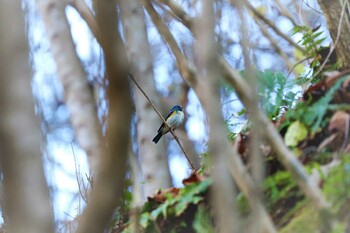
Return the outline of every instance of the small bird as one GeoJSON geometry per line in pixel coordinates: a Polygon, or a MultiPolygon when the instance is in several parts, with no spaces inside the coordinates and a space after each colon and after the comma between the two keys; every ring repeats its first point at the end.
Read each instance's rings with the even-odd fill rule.
{"type": "MultiPolygon", "coordinates": [[[[183,107],[178,105],[175,105],[169,112],[165,120],[169,127],[174,130],[182,124],[184,120],[184,116],[183,107]]],[[[155,139],[151,140],[155,143],[159,143],[158,142],[162,136],[168,132],[169,132],[169,128],[163,122],[157,132],[159,133],[153,138],[155,139]]]]}

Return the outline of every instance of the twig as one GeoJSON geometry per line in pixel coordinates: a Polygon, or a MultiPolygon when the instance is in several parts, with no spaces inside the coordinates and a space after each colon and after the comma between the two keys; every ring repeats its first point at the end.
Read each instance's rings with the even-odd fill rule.
{"type": "Polygon", "coordinates": [[[307,57],[300,60],[301,61],[296,62],[290,70],[288,74],[286,75],[286,79],[288,79],[288,78],[296,67],[300,64],[309,59],[311,57],[307,57]]]}
{"type": "Polygon", "coordinates": [[[271,46],[275,49],[276,53],[278,53],[282,58],[286,64],[286,65],[289,70],[293,70],[290,68],[292,67],[290,62],[289,61],[288,55],[284,52],[278,44],[276,40],[269,34],[267,29],[263,26],[261,22],[257,21],[256,20],[256,24],[259,26],[260,30],[265,37],[266,38],[270,41],[271,46]]]}
{"type": "Polygon", "coordinates": [[[178,144],[181,149],[187,160],[191,166],[192,170],[195,170],[195,168],[193,164],[187,155],[178,138],[174,132],[169,126],[163,117],[157,109],[153,103],[149,98],[146,93],[145,93],[141,87],[134,78],[132,74],[129,74],[129,77],[135,84],[149,102],[157,114],[158,115],[169,130],[178,144]]]}
{"type": "Polygon", "coordinates": [[[194,29],[192,28],[194,23],[193,23],[194,21],[192,17],[188,16],[188,14],[183,10],[181,6],[177,4],[174,0],[156,0],[156,2],[160,2],[165,5],[169,7],[174,14],[170,14],[173,16],[174,15],[176,19],[189,29],[191,31],[194,29]]]}
{"type": "MultiPolygon", "coordinates": [[[[183,77],[185,82],[191,87],[195,88],[197,81],[194,74],[195,73],[193,65],[187,65],[191,63],[189,60],[182,52],[174,37],[170,31],[168,27],[163,21],[152,5],[151,1],[147,0],[142,0],[143,4],[150,16],[154,24],[168,46],[174,55],[177,62],[178,68],[183,77]]],[[[183,20],[185,23],[186,19],[189,17],[185,17],[183,20]]],[[[187,13],[182,13],[185,14],[187,13]]]]}
{"type": "Polygon", "coordinates": [[[284,39],[290,44],[296,48],[304,53],[306,52],[305,49],[296,43],[289,37],[282,32],[277,26],[263,15],[252,6],[249,1],[244,1],[244,3],[249,10],[259,19],[266,23],[269,27],[275,31],[275,33],[284,39]]]}
{"type": "Polygon", "coordinates": [[[317,14],[322,15],[323,15],[323,13],[311,6],[307,1],[303,0],[302,2],[308,7],[312,10],[316,12],[317,14]]]}
{"type": "Polygon", "coordinates": [[[291,21],[294,26],[298,25],[296,21],[294,19],[290,12],[284,5],[285,4],[281,4],[280,0],[276,0],[275,3],[277,5],[277,9],[278,8],[280,13],[291,21]]]}
{"type": "Polygon", "coordinates": [[[72,144],[71,143],[71,148],[73,153],[74,161],[75,168],[76,178],[78,186],[78,188],[80,195],[84,201],[86,203],[87,203],[87,199],[83,194],[81,188],[81,187],[78,171],[77,163],[74,149],[72,144]]]}

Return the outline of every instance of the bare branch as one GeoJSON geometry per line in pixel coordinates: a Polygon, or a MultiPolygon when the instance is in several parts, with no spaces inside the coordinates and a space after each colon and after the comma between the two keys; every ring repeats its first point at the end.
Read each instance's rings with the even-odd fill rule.
{"type": "Polygon", "coordinates": [[[271,46],[275,49],[276,53],[280,55],[282,58],[288,69],[289,70],[293,71],[291,63],[290,63],[288,55],[285,53],[283,49],[279,46],[277,41],[269,34],[267,29],[258,21],[256,21],[256,23],[259,27],[261,32],[270,42],[271,46]]]}
{"type": "Polygon", "coordinates": [[[87,191],[83,180],[81,179],[80,170],[79,166],[78,166],[74,150],[73,146],[71,143],[71,147],[73,155],[74,161],[75,171],[75,175],[78,187],[78,189],[80,196],[86,204],[88,202],[86,192],[87,194],[87,191]],[[84,193],[83,191],[84,189],[84,193]]]}
{"type": "Polygon", "coordinates": [[[276,4],[278,8],[280,13],[291,21],[294,26],[298,25],[294,18],[288,9],[286,7],[288,6],[286,6],[279,1],[281,0],[276,0],[275,3],[276,4]]]}
{"type": "Polygon", "coordinates": [[[187,64],[191,64],[187,57],[183,54],[175,39],[169,30],[170,29],[166,26],[161,18],[155,10],[151,3],[151,1],[146,0],[142,0],[143,3],[153,22],[162,36],[165,41],[174,55],[176,59],[178,68],[184,79],[184,81],[188,83],[191,87],[195,88],[197,80],[195,78],[193,65],[189,65],[187,64]]]}
{"type": "Polygon", "coordinates": [[[249,10],[259,19],[263,21],[265,23],[272,29],[273,29],[275,33],[284,39],[291,45],[302,52],[305,53],[305,49],[298,44],[293,41],[290,37],[286,35],[272,22],[263,15],[252,6],[249,1],[245,0],[244,3],[249,10]]]}

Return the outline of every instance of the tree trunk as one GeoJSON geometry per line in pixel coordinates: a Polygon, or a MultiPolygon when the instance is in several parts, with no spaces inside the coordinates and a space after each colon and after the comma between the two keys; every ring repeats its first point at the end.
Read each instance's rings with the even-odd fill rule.
{"type": "Polygon", "coordinates": [[[107,153],[102,155],[98,168],[96,177],[90,199],[90,201],[79,220],[78,233],[95,232],[103,232],[108,227],[113,216],[114,211],[123,203],[123,194],[125,190],[126,163],[130,140],[130,127],[132,107],[132,102],[130,94],[130,84],[128,78],[128,65],[126,53],[121,37],[118,30],[118,14],[116,10],[117,6],[116,1],[104,0],[96,1],[96,16],[101,38],[100,42],[103,49],[107,75],[109,82],[108,90],[109,106],[107,136],[108,144],[107,153]]]}
{"type": "Polygon", "coordinates": [[[24,19],[22,13],[21,1],[8,1],[0,7],[0,31],[1,35],[0,46],[0,107],[1,111],[0,118],[0,164],[3,175],[4,189],[4,202],[2,207],[5,214],[5,219],[8,220],[8,232],[23,233],[45,233],[54,232],[53,221],[53,216],[51,207],[48,187],[44,175],[40,147],[40,134],[38,120],[35,116],[34,111],[34,103],[31,88],[31,75],[29,67],[29,58],[27,44],[25,37],[24,19]]]}
{"type": "Polygon", "coordinates": [[[317,0],[323,12],[326,19],[328,28],[334,43],[336,44],[335,48],[338,60],[340,61],[341,67],[343,69],[350,69],[350,39],[349,16],[348,7],[349,1],[347,0],[342,1],[338,0],[317,0]],[[342,15],[343,7],[345,4],[345,10],[343,16],[342,15]]]}
{"type": "Polygon", "coordinates": [[[98,120],[94,98],[82,66],[77,55],[70,31],[69,25],[64,10],[66,5],[66,1],[56,0],[37,0],[42,18],[46,27],[46,31],[50,42],[50,48],[56,63],[58,76],[64,88],[65,103],[69,111],[71,123],[75,131],[75,135],[78,142],[81,147],[87,154],[92,175],[95,174],[100,157],[103,152],[102,135],[102,131],[98,120]]]}
{"type": "MultiPolygon", "coordinates": [[[[171,178],[168,163],[167,152],[164,143],[153,144],[152,140],[156,133],[160,125],[161,121],[146,98],[134,84],[134,94],[137,117],[137,138],[142,171],[144,182],[144,194],[146,197],[152,195],[157,189],[170,187],[171,183],[171,178]]],[[[138,0],[124,0],[120,2],[123,19],[123,26],[126,42],[128,56],[131,62],[134,78],[156,105],[159,106],[158,94],[156,91],[153,79],[153,74],[152,59],[147,36],[144,13],[142,8],[138,0]]]]}

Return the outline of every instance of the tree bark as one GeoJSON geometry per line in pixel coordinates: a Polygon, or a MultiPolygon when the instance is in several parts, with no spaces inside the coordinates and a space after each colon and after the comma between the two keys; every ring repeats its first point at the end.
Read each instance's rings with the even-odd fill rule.
{"type": "Polygon", "coordinates": [[[336,54],[339,61],[342,69],[350,69],[350,35],[349,16],[348,7],[349,1],[347,0],[342,1],[338,0],[331,0],[333,1],[325,0],[317,0],[323,12],[326,19],[327,25],[332,38],[335,45],[336,54]],[[344,16],[342,18],[343,5],[345,8],[344,16]]]}
{"type": "Polygon", "coordinates": [[[70,31],[69,25],[65,13],[66,2],[59,0],[37,0],[39,7],[50,43],[50,48],[56,63],[58,76],[64,88],[64,92],[65,102],[68,108],[71,122],[75,131],[77,141],[81,147],[87,153],[90,169],[93,176],[96,172],[100,157],[103,152],[102,135],[102,131],[97,117],[95,101],[82,66],[77,55],[70,31]]]}
{"type": "Polygon", "coordinates": [[[126,163],[130,139],[130,127],[132,108],[132,102],[130,94],[130,87],[128,79],[128,66],[126,52],[122,40],[118,31],[118,18],[116,1],[104,0],[96,1],[96,16],[101,38],[101,45],[103,49],[107,75],[109,81],[108,92],[109,106],[107,136],[108,144],[107,152],[101,158],[89,203],[80,218],[77,233],[96,232],[103,232],[108,227],[116,207],[122,203],[122,199],[125,188],[126,163]]]}
{"type": "Polygon", "coordinates": [[[22,14],[21,1],[8,1],[0,7],[0,31],[1,35],[0,46],[0,107],[1,111],[0,122],[0,164],[3,175],[4,191],[4,206],[2,206],[8,226],[8,232],[23,233],[45,233],[54,232],[52,211],[48,187],[44,175],[43,167],[40,148],[40,134],[38,121],[34,113],[34,103],[31,88],[31,73],[29,67],[29,57],[27,43],[25,39],[25,33],[24,18],[22,14]]]}
{"type": "MultiPolygon", "coordinates": [[[[134,94],[137,118],[137,137],[139,153],[143,178],[145,182],[143,186],[145,197],[152,195],[158,188],[167,188],[171,186],[171,178],[168,164],[167,151],[164,143],[153,144],[152,140],[156,133],[161,123],[161,121],[148,101],[134,84],[134,94]]],[[[153,69],[152,58],[149,46],[146,29],[144,12],[138,0],[122,0],[120,3],[121,7],[121,11],[123,18],[123,26],[127,51],[131,63],[132,69],[131,69],[135,79],[147,94],[154,102],[155,106],[159,106],[158,94],[155,88],[153,76],[153,69]]]]}

